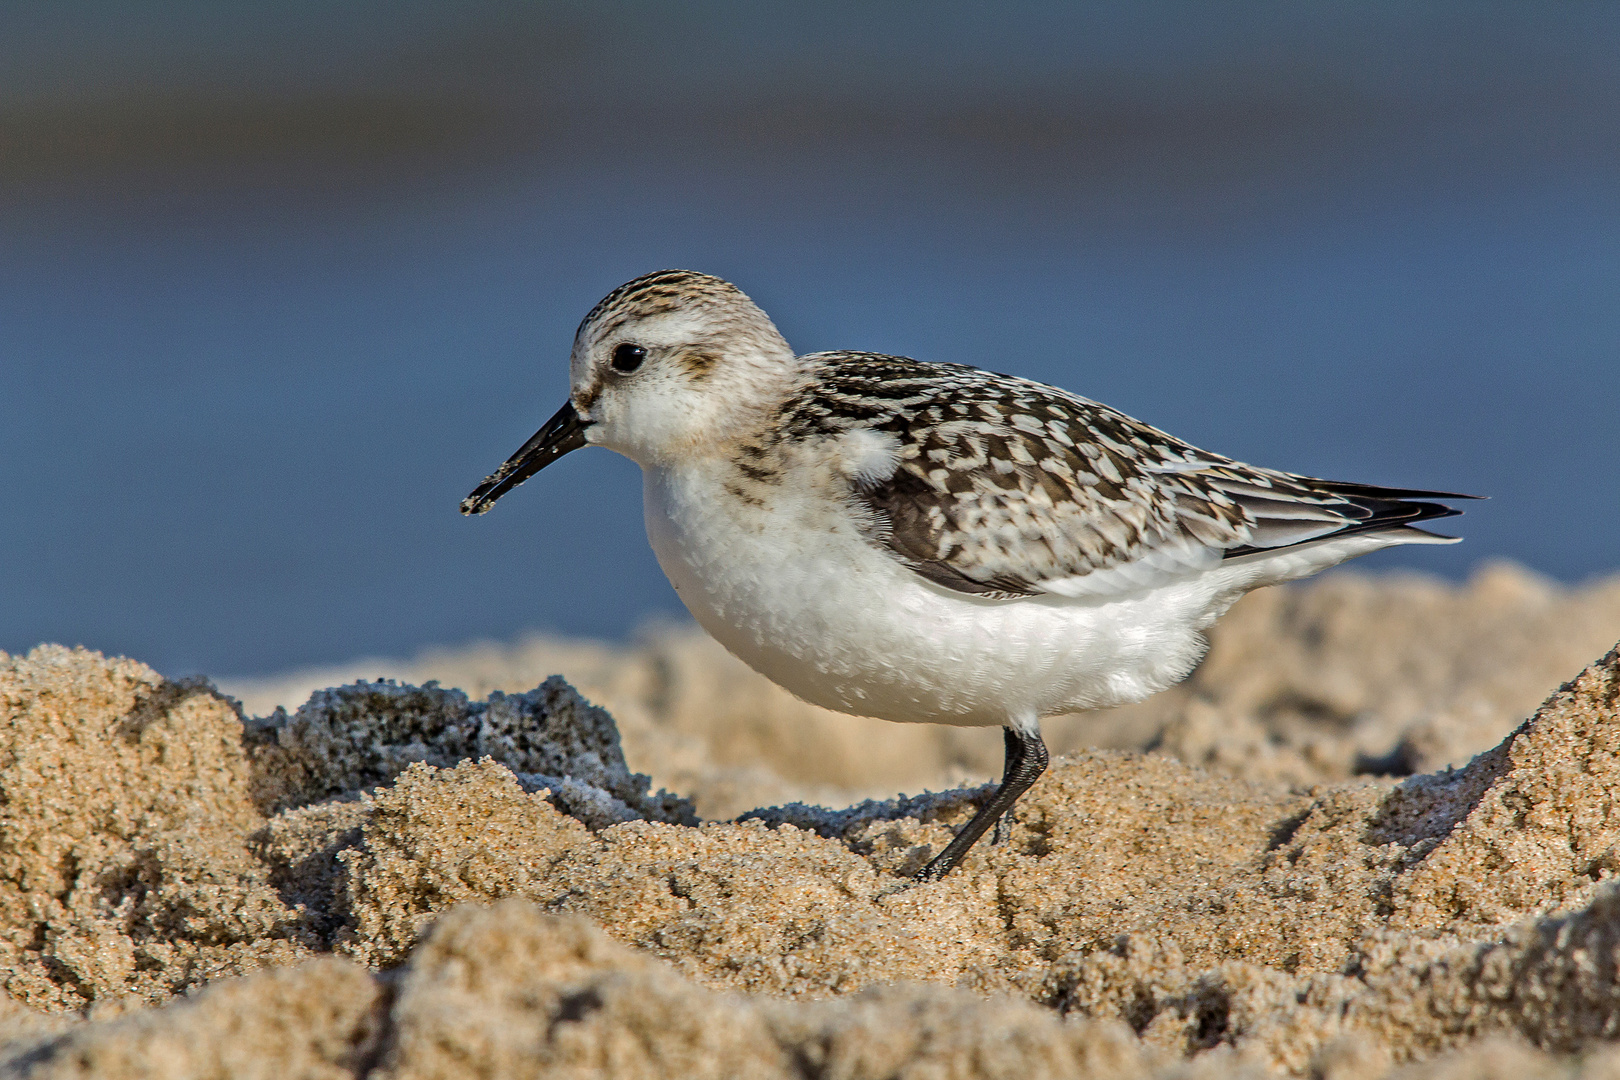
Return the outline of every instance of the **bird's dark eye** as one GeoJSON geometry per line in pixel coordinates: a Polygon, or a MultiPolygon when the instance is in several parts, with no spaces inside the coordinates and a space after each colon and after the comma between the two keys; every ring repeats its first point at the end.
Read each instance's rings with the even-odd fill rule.
{"type": "Polygon", "coordinates": [[[629,373],[638,369],[646,358],[646,351],[644,347],[631,343],[625,342],[615,346],[612,352],[610,363],[615,370],[622,373],[629,373]]]}

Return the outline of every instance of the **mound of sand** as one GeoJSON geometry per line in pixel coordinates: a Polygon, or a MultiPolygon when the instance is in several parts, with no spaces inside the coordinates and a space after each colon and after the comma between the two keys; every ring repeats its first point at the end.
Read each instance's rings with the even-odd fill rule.
{"type": "MultiPolygon", "coordinates": [[[[21,1076],[382,1076],[1141,1077],[1620,1076],[1620,925],[1620,647],[1580,673],[1495,746],[1455,770],[1305,783],[1277,779],[1275,760],[1311,761],[1304,741],[1268,740],[1277,757],[1248,776],[1191,765],[1158,751],[1086,750],[1063,757],[1023,800],[1008,844],[981,844],[945,882],[905,889],[906,880],[976,808],[985,786],[832,809],[786,804],[712,822],[628,767],[611,717],[560,680],[479,701],[441,687],[362,682],[316,693],[298,709],[248,721],[205,681],[168,682],[136,662],[47,645],[0,661],[0,953],[0,1072],[21,1076]]],[[[1412,733],[1456,704],[1433,688],[1478,670],[1475,702],[1510,698],[1506,676],[1470,667],[1437,630],[1430,655],[1403,655],[1368,628],[1359,675],[1340,684],[1337,708],[1372,701],[1338,732],[1352,746],[1374,726],[1429,754],[1412,733]]],[[[1271,700],[1332,637],[1333,606],[1300,589],[1262,622],[1274,632],[1198,673],[1223,696],[1191,695],[1181,716],[1271,700]],[[1276,670],[1239,674],[1243,654],[1276,670]]],[[[1393,585],[1325,583],[1351,597],[1344,625],[1388,605],[1393,585]]],[[[1427,598],[1434,610],[1478,604],[1479,582],[1427,598]]],[[[1324,722],[1302,705],[1295,720],[1244,712],[1246,724],[1324,722]]],[[[1541,603],[1568,608],[1586,597],[1553,595],[1541,603]]]]}

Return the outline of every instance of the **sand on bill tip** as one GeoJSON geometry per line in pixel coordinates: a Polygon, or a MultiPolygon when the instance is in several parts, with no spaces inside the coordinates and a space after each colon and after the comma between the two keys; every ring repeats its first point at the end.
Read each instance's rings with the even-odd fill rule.
{"type": "Polygon", "coordinates": [[[990,772],[995,760],[961,733],[860,722],[823,730],[831,763],[807,761],[826,715],[768,692],[677,630],[622,651],[575,644],[569,681],[521,676],[527,645],[415,661],[482,669],[470,689],[352,681],[255,718],[203,681],[169,682],[135,661],[50,645],[0,662],[0,1074],[24,1076],[661,1076],[862,1077],[1620,1077],[1620,804],[1620,587],[1609,581],[1570,591],[1499,566],[1463,585],[1347,575],[1250,597],[1216,631],[1210,657],[1186,687],[1114,716],[1055,721],[1052,743],[1068,752],[1022,801],[1007,845],[981,844],[945,882],[898,888],[973,812],[983,785],[850,805],[847,793],[990,772]],[[883,737],[844,789],[835,782],[869,730],[883,737]],[[844,795],[842,810],[787,804],[782,793],[844,795]]]}

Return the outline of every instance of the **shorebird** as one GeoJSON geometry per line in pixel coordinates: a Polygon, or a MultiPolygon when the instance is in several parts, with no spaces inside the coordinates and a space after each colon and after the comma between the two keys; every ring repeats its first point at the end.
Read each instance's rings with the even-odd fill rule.
{"type": "Polygon", "coordinates": [[[1416,525],[1460,513],[1438,501],[1469,496],[1322,480],[1249,465],[1196,448],[1111,408],[1058,388],[977,368],[862,352],[795,353],[764,312],[736,286],[705,273],[666,269],[613,289],[584,319],[573,339],[569,401],[460,505],[463,514],[482,514],[507,492],[566,453],[590,445],[614,449],[642,466],[646,531],[661,566],[698,623],[739,658],[801,698],[832,710],[902,722],[1004,727],[1004,777],[989,801],[915,877],[930,882],[947,874],[993,824],[1001,834],[1015,803],[1048,766],[1038,722],[1046,716],[1135,702],[1188,676],[1207,646],[1203,633],[1243,592],[1312,574],[1350,558],[1394,545],[1455,543],[1416,525]]]}

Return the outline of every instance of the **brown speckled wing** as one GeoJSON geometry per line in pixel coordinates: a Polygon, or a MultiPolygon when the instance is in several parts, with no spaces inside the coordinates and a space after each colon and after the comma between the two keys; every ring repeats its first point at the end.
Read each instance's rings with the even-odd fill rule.
{"type": "Polygon", "coordinates": [[[1281,547],[1351,530],[1392,526],[1456,511],[1379,496],[1425,494],[1334,484],[1251,467],[1197,449],[1109,408],[1041,384],[969,368],[863,353],[826,353],[807,357],[813,378],[783,417],[788,437],[838,434],[860,426],[891,435],[899,442],[899,463],[891,477],[855,488],[854,497],[871,512],[870,536],[922,576],[952,590],[995,597],[1116,592],[1214,566],[1223,557],[1281,547]]]}

